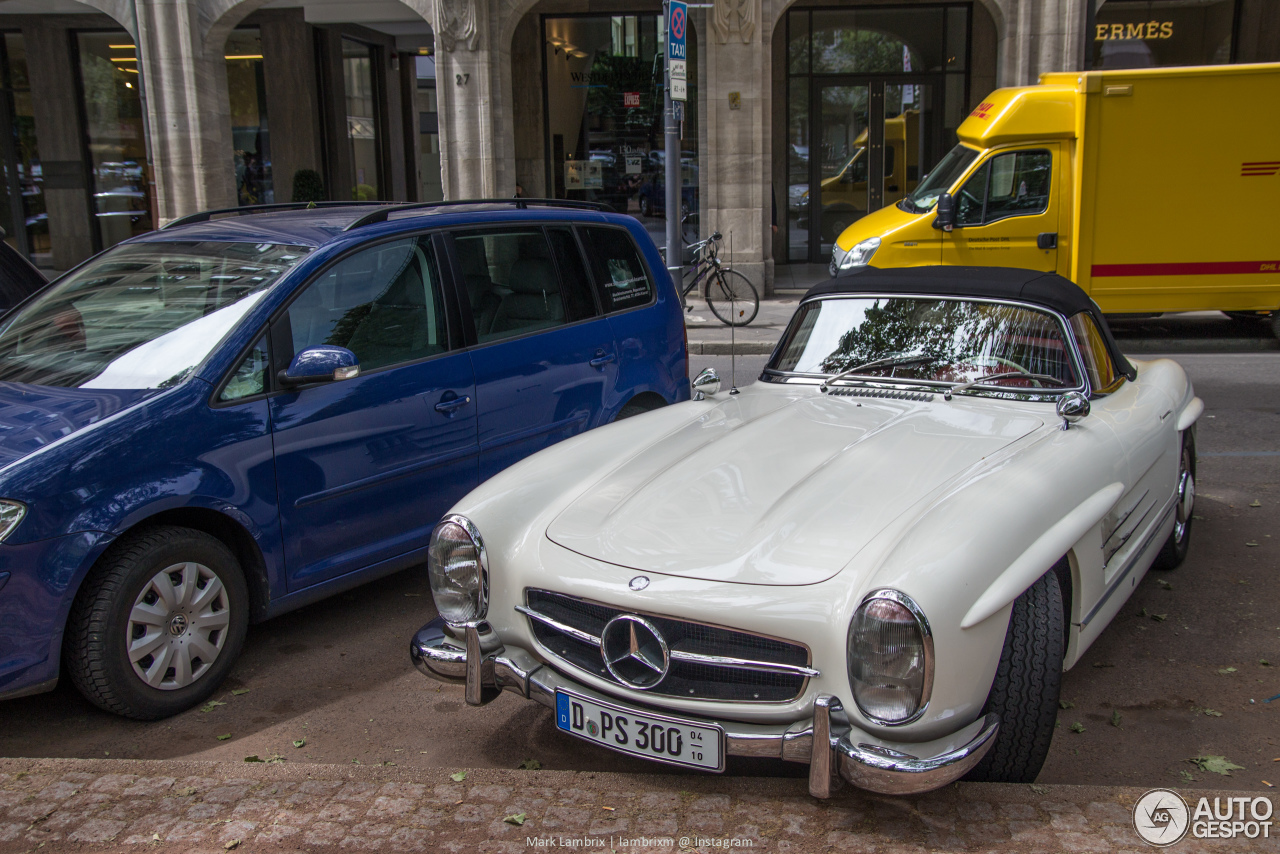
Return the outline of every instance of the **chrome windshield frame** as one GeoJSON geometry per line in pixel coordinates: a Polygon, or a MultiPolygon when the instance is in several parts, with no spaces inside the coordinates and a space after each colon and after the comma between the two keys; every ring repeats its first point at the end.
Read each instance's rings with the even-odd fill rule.
{"type": "MultiPolygon", "coordinates": [[[[1080,392],[1093,399],[1094,395],[1079,347],[1066,316],[1057,310],[1025,301],[980,297],[968,297],[944,294],[914,293],[889,293],[869,291],[835,294],[826,294],[802,300],[797,307],[797,311],[812,303],[829,300],[858,299],[908,299],[965,302],[1011,306],[1051,316],[1056,322],[1065,342],[1072,368],[1079,380],[1079,385],[1037,389],[1019,389],[1015,392],[1005,387],[984,383],[965,390],[960,396],[996,396],[1000,399],[1030,399],[1034,402],[1055,401],[1067,392],[1080,392]]],[[[945,393],[958,384],[945,381],[892,377],[862,377],[854,376],[845,377],[840,381],[869,385],[883,384],[896,388],[906,386],[929,393],[945,393]]],[[[767,365],[761,373],[761,380],[773,383],[791,383],[805,385],[822,385],[835,375],[809,372],[781,371],[767,365]]],[[[782,343],[781,337],[768,362],[779,356],[782,343]]]]}

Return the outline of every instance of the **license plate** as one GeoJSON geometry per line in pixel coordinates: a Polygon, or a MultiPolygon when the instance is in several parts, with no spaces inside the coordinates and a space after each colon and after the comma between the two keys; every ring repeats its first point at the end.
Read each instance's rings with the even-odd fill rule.
{"type": "Polygon", "coordinates": [[[717,726],[709,726],[605,703],[557,690],[556,697],[556,726],[564,732],[619,752],[655,761],[715,771],[723,771],[723,731],[717,726]]]}

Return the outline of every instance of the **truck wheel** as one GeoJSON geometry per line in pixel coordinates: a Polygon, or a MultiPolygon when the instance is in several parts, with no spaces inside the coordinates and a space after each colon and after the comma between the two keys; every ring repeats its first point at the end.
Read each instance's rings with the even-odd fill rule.
{"type": "Polygon", "coordinates": [[[1184,562],[1189,550],[1195,495],[1195,446],[1193,433],[1188,430],[1183,432],[1181,453],[1177,484],[1178,499],[1175,508],[1175,524],[1172,532],[1161,548],[1152,565],[1152,569],[1167,570],[1175,569],[1184,562]]]}
{"type": "Polygon", "coordinates": [[[1015,600],[998,667],[987,701],[981,714],[996,713],[1000,718],[1000,727],[991,749],[964,779],[985,782],[1031,783],[1035,780],[1048,753],[1057,719],[1064,646],[1064,610],[1059,583],[1055,572],[1051,570],[1015,600]]]}
{"type": "Polygon", "coordinates": [[[189,528],[165,526],[130,534],[112,546],[82,585],[69,616],[64,645],[64,663],[73,683],[86,698],[105,710],[139,720],[155,720],[176,714],[210,697],[227,674],[241,650],[247,632],[249,601],[247,586],[237,560],[224,544],[207,534],[189,528]]]}

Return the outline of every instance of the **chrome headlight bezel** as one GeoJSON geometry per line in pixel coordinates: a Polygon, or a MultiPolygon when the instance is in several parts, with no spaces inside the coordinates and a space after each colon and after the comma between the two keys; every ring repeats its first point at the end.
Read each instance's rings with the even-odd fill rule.
{"type": "MultiPolygon", "coordinates": [[[[868,265],[871,258],[882,243],[882,239],[876,235],[860,241],[841,257],[838,262],[838,270],[845,270],[868,265]]],[[[839,249],[838,245],[834,248],[839,249]]]]}
{"type": "Polygon", "coordinates": [[[867,720],[884,726],[901,727],[917,721],[926,713],[931,697],[935,663],[933,635],[928,621],[922,610],[910,596],[891,588],[881,588],[870,592],[863,598],[850,620],[846,641],[847,671],[851,693],[860,712],[867,720]],[[855,664],[861,661],[854,656],[854,641],[855,629],[859,623],[859,617],[868,606],[877,601],[888,601],[906,610],[910,615],[915,628],[922,655],[922,682],[916,708],[906,717],[894,719],[869,711],[864,705],[858,685],[859,680],[855,674],[855,664]]]}
{"type": "Polygon", "coordinates": [[[433,597],[439,614],[450,627],[465,628],[479,625],[487,615],[489,592],[489,571],[487,553],[483,540],[475,524],[464,515],[452,514],[445,516],[433,529],[428,550],[428,574],[433,597]],[[465,533],[475,551],[475,580],[467,594],[470,598],[470,613],[461,613],[449,607],[442,607],[441,595],[444,585],[438,582],[443,580],[437,557],[437,548],[441,533],[449,526],[457,527],[465,533]]]}
{"type": "Polygon", "coordinates": [[[27,506],[22,502],[6,499],[0,499],[0,542],[4,541],[20,524],[27,514],[27,506]]]}

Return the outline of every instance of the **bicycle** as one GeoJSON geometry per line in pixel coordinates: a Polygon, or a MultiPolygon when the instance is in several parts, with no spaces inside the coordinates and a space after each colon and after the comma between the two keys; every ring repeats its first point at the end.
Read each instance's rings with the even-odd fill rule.
{"type": "Polygon", "coordinates": [[[712,313],[725,325],[738,327],[750,324],[756,317],[759,307],[759,295],[752,283],[742,274],[723,266],[718,256],[718,246],[723,236],[716,230],[708,239],[690,244],[689,249],[694,253],[694,263],[686,269],[681,289],[682,302],[705,279],[704,297],[712,313]]]}

